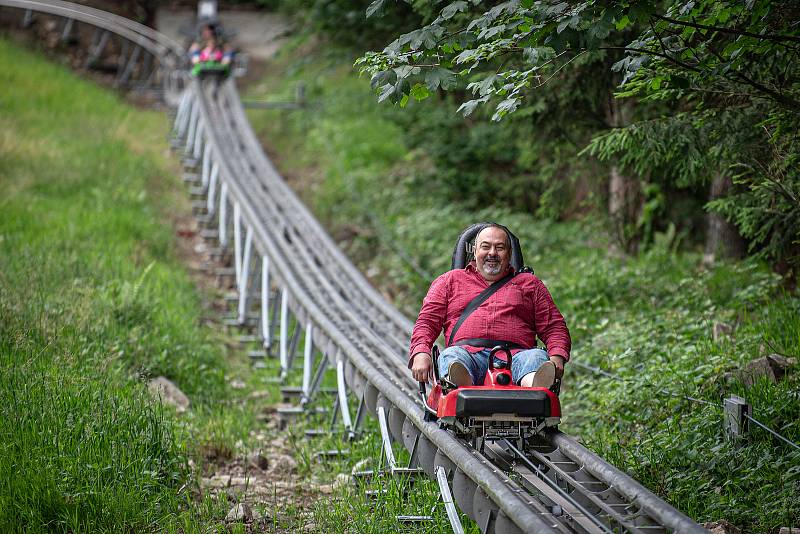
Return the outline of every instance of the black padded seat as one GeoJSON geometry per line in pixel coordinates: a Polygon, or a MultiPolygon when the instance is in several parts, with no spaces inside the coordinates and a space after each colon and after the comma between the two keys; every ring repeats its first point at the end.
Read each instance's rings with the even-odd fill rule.
{"type": "Polygon", "coordinates": [[[472,260],[474,256],[471,248],[476,237],[479,232],[488,226],[493,225],[499,226],[505,230],[509,236],[512,248],[510,262],[511,266],[518,272],[523,268],[524,262],[519,241],[517,237],[509,230],[505,226],[489,222],[479,222],[471,225],[464,230],[459,237],[452,256],[451,269],[463,269],[472,260]]]}
{"type": "Polygon", "coordinates": [[[475,416],[490,416],[496,414],[510,414],[522,417],[550,417],[550,405],[549,398],[546,392],[534,389],[515,390],[503,389],[457,389],[456,417],[475,416]]]}

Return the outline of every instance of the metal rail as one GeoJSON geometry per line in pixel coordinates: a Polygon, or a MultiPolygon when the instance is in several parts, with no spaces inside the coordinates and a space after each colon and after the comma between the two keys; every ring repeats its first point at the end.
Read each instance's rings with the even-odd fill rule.
{"type": "Polygon", "coordinates": [[[165,102],[172,106],[177,105],[185,78],[186,52],[180,44],[153,29],[120,16],[97,9],[59,0],[0,0],[0,7],[14,8],[25,10],[23,25],[29,26],[33,23],[32,12],[42,13],[64,18],[64,27],[62,37],[72,32],[75,21],[83,23],[103,31],[94,40],[94,50],[87,60],[87,65],[95,61],[107,46],[111,33],[122,39],[118,70],[118,82],[123,85],[127,83],[134,69],[138,66],[147,72],[143,73],[143,79],[147,82],[162,87],[165,102]]]}
{"type": "MultiPolygon", "coordinates": [[[[299,335],[305,335],[301,396],[305,405],[318,389],[324,369],[332,366],[337,372],[338,393],[334,413],[341,412],[346,432],[354,437],[365,408],[380,418],[382,432],[411,450],[421,469],[449,490],[448,480],[452,482],[454,502],[486,532],[705,532],[702,528],[617,469],[560,432],[551,433],[529,451],[522,451],[509,443],[490,443],[482,454],[433,423],[425,422],[414,382],[406,367],[406,351],[412,323],[388,302],[359,273],[280,176],[265,155],[247,119],[233,81],[192,80],[178,98],[169,99],[176,107],[174,144],[182,149],[188,165],[197,169],[199,205],[208,224],[217,224],[216,236],[222,249],[232,251],[237,295],[235,324],[247,325],[250,317],[257,318],[256,332],[269,353],[277,343],[283,379],[291,373],[299,335]],[[360,401],[355,421],[350,416],[347,389],[360,401]],[[321,361],[314,372],[315,354],[321,354],[321,361]]],[[[40,11],[91,24],[121,36],[160,60],[174,89],[185,82],[181,47],[154,31],[117,16],[66,2],[0,0],[0,5],[40,11]]]]}

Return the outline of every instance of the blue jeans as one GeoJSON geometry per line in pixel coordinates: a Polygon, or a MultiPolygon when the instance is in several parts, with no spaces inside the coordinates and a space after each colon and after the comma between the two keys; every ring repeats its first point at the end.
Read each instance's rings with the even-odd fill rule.
{"type": "MultiPolygon", "coordinates": [[[[459,346],[451,346],[444,349],[440,354],[438,360],[438,365],[440,376],[446,376],[450,365],[457,360],[469,371],[474,385],[482,385],[486,374],[488,370],[488,366],[490,349],[484,349],[473,354],[463,347],[459,346]]],[[[514,383],[518,385],[522,377],[537,370],[542,364],[550,359],[547,353],[544,349],[535,348],[517,352],[512,359],[511,372],[514,383]]],[[[499,355],[506,356],[505,352],[500,351],[499,355]]]]}

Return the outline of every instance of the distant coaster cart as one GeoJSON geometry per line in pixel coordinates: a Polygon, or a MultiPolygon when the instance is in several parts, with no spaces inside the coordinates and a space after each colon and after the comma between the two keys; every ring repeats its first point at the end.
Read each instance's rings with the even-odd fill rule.
{"type": "Polygon", "coordinates": [[[191,71],[192,76],[199,77],[201,78],[214,76],[219,77],[226,77],[230,75],[231,71],[231,64],[230,59],[233,55],[231,53],[228,60],[224,62],[222,60],[210,59],[198,62],[193,65],[191,71]]]}
{"type": "Polygon", "coordinates": [[[197,39],[192,44],[189,49],[192,76],[199,77],[226,77],[230,75],[235,54],[234,50],[227,41],[226,34],[217,18],[217,9],[216,2],[207,2],[199,2],[197,24],[197,39]]]}

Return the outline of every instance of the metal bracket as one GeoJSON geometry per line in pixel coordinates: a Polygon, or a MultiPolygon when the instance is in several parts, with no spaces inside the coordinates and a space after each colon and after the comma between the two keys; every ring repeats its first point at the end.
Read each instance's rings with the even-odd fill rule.
{"type": "Polygon", "coordinates": [[[730,397],[724,400],[724,412],[726,433],[730,439],[736,440],[743,438],[748,431],[749,427],[747,417],[750,412],[750,407],[744,398],[732,394],[730,397]]]}
{"type": "Polygon", "coordinates": [[[26,9],[24,13],[23,18],[21,25],[23,29],[29,28],[34,22],[34,17],[32,9],[26,9]]]}
{"type": "Polygon", "coordinates": [[[291,370],[295,359],[297,354],[297,350],[301,333],[303,329],[299,321],[296,317],[295,324],[291,337],[289,341],[287,359],[287,373],[291,370]]]}
{"type": "Polygon", "coordinates": [[[362,395],[360,399],[358,407],[356,413],[355,420],[353,426],[353,432],[357,435],[360,430],[362,424],[367,411],[366,404],[365,395],[362,395]]]}
{"type": "Polygon", "coordinates": [[[75,42],[75,38],[73,32],[74,24],[75,20],[71,18],[67,18],[65,22],[59,39],[61,43],[67,43],[71,44],[75,42]]]}

